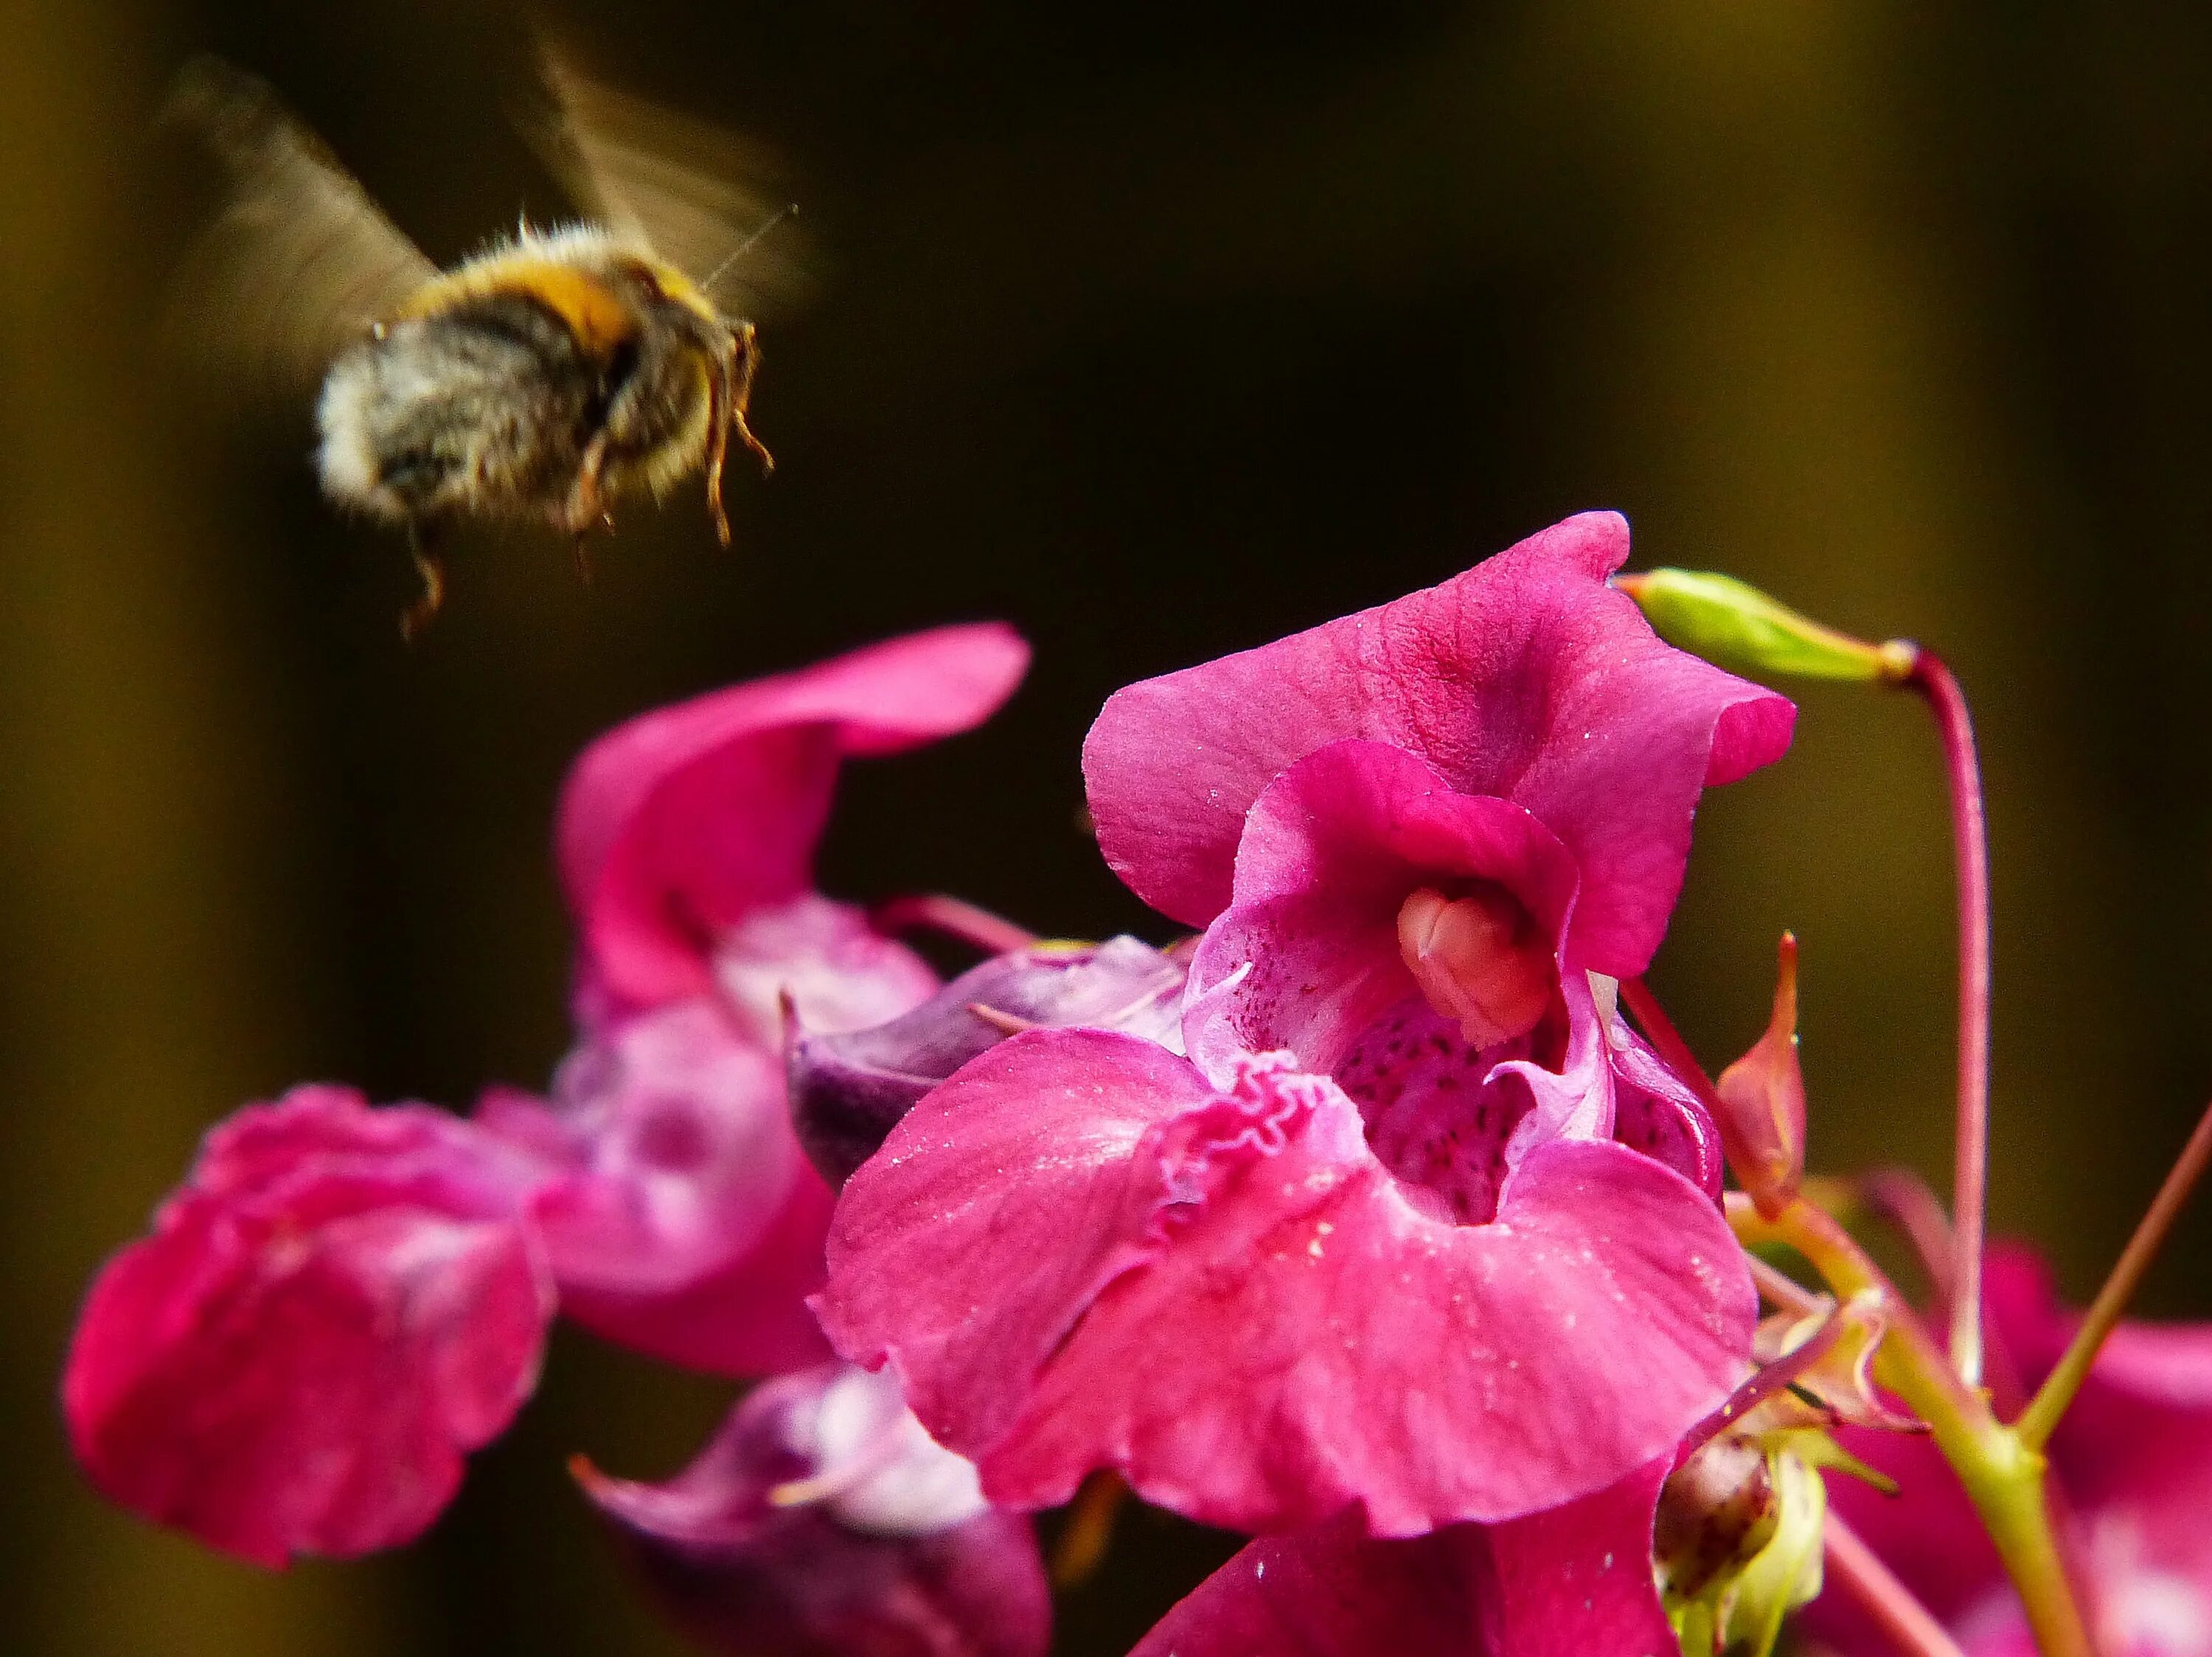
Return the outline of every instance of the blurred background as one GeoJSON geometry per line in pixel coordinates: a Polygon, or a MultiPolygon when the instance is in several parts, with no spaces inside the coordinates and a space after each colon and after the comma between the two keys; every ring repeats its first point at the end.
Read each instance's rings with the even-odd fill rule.
{"type": "MultiPolygon", "coordinates": [[[[2212,368],[2212,12],[2192,7],[1570,0],[1522,6],[926,3],[561,3],[550,15],[601,76],[748,131],[781,155],[825,266],[812,307],[769,330],[755,417],[781,468],[733,485],[734,551],[720,552],[694,496],[629,516],[587,590],[549,537],[464,536],[444,618],[412,649],[393,628],[413,581],[396,538],[336,519],[313,491],[308,420],[236,422],[155,347],[151,314],[198,210],[149,113],[186,53],[211,47],[269,76],[441,264],[557,196],[501,114],[521,41],[517,15],[480,0],[11,2],[0,34],[0,1644],[39,1654],[672,1653],[566,1483],[567,1453],[651,1477],[685,1459],[727,1394],[564,1334],[539,1397],[427,1542],[390,1558],[264,1576],[105,1509],[77,1480],[58,1429],[54,1378],[82,1286],[179,1174],[209,1122],[305,1076],[465,1106],[488,1080],[539,1084],[564,1046],[567,934],[546,851],[555,785],[585,739],[651,704],[929,623],[1003,615],[1038,647],[1028,688],[980,735],[849,774],[823,872],[840,896],[945,888],[1060,935],[1150,926],[1077,828],[1079,739],[1111,688],[1429,584],[1576,509],[1625,509],[1643,562],[1726,568],[1844,627],[1939,643],[1975,698],[1989,776],[1996,876],[1996,1220],[2051,1248],[2073,1294],[2090,1292],[2212,1086],[2203,1010],[2212,982],[2212,580],[2206,569],[2212,368]]],[[[1908,700],[1814,688],[1787,763],[1707,802],[1687,893],[1655,980],[1710,1062],[1733,1056],[1764,1023],[1776,932],[1799,931],[1816,1165],[1905,1161],[1948,1183],[1953,955],[1948,842],[1935,740],[1908,700]]],[[[1106,1578],[1066,1607],[1067,1653],[1116,1652],[1221,1554],[1218,1540],[1139,1521],[1106,1578]]],[[[2212,1206],[2200,1205],[2158,1268],[2149,1310],[2212,1316],[2212,1206]]]]}

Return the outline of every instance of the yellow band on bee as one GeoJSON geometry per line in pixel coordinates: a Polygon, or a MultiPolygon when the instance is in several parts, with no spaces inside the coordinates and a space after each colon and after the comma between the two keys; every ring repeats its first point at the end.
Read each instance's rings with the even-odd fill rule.
{"type": "Polygon", "coordinates": [[[401,320],[434,316],[471,301],[506,294],[527,296],[562,318],[586,356],[602,358],[639,332],[635,312],[620,296],[592,275],[568,264],[557,263],[520,250],[511,255],[472,265],[427,285],[400,310],[401,320]]]}

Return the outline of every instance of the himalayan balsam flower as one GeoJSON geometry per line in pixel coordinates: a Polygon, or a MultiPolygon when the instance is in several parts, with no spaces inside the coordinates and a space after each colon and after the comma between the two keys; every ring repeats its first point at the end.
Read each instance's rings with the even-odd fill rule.
{"type": "Polygon", "coordinates": [[[1036,1542],[1026,1521],[986,1504],[971,1465],[933,1443],[902,1403],[893,1379],[833,1364],[769,1382],[746,1398],[689,1469],[659,1486],[611,1478],[580,1463],[577,1471],[592,1499],[628,1541],[640,1567],[678,1621],[711,1649],[735,1657],[1042,1657],[1050,1633],[1049,1595],[1036,1542]]]}
{"type": "Polygon", "coordinates": [[[96,1281],[76,1333],[64,1386],[64,1411],[80,1460],[111,1499],[240,1556],[275,1567],[295,1551],[349,1556],[392,1545],[422,1531],[459,1488],[465,1454],[501,1432],[532,1389],[556,1294],[543,1249],[514,1218],[538,1167],[443,1112],[415,1104],[373,1110],[350,1089],[307,1086],[272,1105],[248,1106],[210,1134],[186,1183],[161,1207],[151,1235],[119,1253],[96,1281]]]}
{"type": "MultiPolygon", "coordinates": [[[[2124,1323],[2106,1342],[2089,1378],[2048,1444],[2052,1477],[2070,1510],[2089,1607],[2106,1657],[2212,1657],[2212,1325],[2164,1325],[2124,1323]]],[[[2033,1657],[2034,1646],[2017,1599],[1958,1480],[1929,1441],[1853,1433],[1848,1447],[1896,1480],[1901,1494],[1889,1499],[1847,1477],[1830,1480],[1832,1502],[1933,1612],[1948,1625],[1971,1657],[2033,1657]]],[[[1999,1249],[1989,1257],[1985,1289],[1993,1368],[2008,1361],[2021,1391],[2037,1386],[2059,1359],[2079,1319],[2059,1307],[2047,1268],[2026,1250],[1999,1249]]],[[[1844,1657],[1883,1657],[1889,1648],[1847,1599],[1832,1590],[1809,1610],[1805,1630],[1844,1657]]]]}
{"type": "Polygon", "coordinates": [[[842,1192],[819,1311],[838,1349],[864,1365],[894,1362],[929,1430],[978,1464],[993,1498],[1019,1507],[1064,1502],[1091,1468],[1117,1467],[1146,1499],[1210,1522],[1255,1530],[1321,1522],[1355,1502],[1375,1534],[1409,1537],[1461,1520],[1504,1521],[1597,1493],[1662,1456],[1729,1391],[1748,1349],[1756,1303],[1739,1252],[1715,1207],[1718,1168],[1711,1121],[1613,1015],[1611,978],[1646,966],[1680,887],[1698,794],[1778,757],[1793,720],[1789,703],[1662,645],[1606,577],[1626,556],[1626,525],[1602,514],[1569,521],[1441,587],[1253,651],[1127,689],[1108,703],[1085,746],[1090,799],[1108,858],[1141,897],[1206,933],[1193,954],[1179,1045],[1097,1028],[1025,1030],[975,1058],[912,1108],[842,1192]]]}
{"type": "Polygon", "coordinates": [[[816,892],[811,864],[842,761],[895,752],[974,727],[997,710],[1026,668],[1026,647],[1003,626],[946,628],[863,649],[804,670],[716,692],[629,721],[587,747],[563,787],[556,838],[562,881],[581,939],[577,1002],[584,1035],[544,1106],[513,1093],[487,1101],[485,1125],[545,1154],[562,1172],[532,1197],[532,1216],[562,1282],[564,1310],[601,1334],[669,1361],[729,1374],[773,1373],[826,1355],[803,1297],[819,1283],[830,1196],[792,1134],[782,1078],[784,1000],[815,1029],[860,1029],[904,1013],[935,990],[936,977],[912,952],[871,930],[861,911],[816,892]]]}
{"type": "Polygon", "coordinates": [[[817,1360],[823,1349],[801,1298],[820,1278],[829,1193],[799,1148],[786,1112],[780,1051],[785,995],[827,1029],[878,1021],[927,997],[936,981],[920,961],[811,888],[811,862],[841,759],[906,747],[977,724],[1008,695],[1026,662],[1022,643],[1002,627],[943,629],[644,716],[587,749],[564,792],[560,835],[564,879],[580,927],[583,1043],[562,1069],[551,1105],[495,1091],[473,1122],[417,1105],[372,1109],[350,1090],[303,1087],[275,1106],[249,1107],[212,1133],[187,1183],[96,1281],[75,1337],[63,1392],[73,1443],[93,1478],[118,1502],[237,1555],[274,1565],[297,1553],[352,1555],[404,1542],[426,1526],[454,1492],[465,1453],[501,1432],[530,1392],[554,1307],[627,1344],[703,1368],[757,1374],[817,1360]]]}

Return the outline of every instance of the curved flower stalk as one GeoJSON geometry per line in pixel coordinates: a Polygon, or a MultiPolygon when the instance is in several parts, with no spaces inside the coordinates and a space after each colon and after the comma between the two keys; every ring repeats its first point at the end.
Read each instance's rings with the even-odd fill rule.
{"type": "Polygon", "coordinates": [[[1462,1520],[1503,1521],[1596,1493],[1664,1453],[1732,1388],[1750,1343],[1754,1296],[1716,1206],[1718,1161],[1711,1118],[1613,1017],[1609,973],[1641,970],[1679,889],[1698,793],[1778,757],[1789,739],[1790,704],[1662,644],[1606,577],[1627,552],[1622,521],[1596,514],[1555,527],[1434,590],[1116,695],[1086,742],[1086,777],[1103,848],[1125,880],[1174,917],[1208,929],[1193,953],[1180,1045],[1093,1029],[1025,1030],[973,1060],[913,1107],[844,1188],[831,1234],[823,1326],[850,1359],[896,1363],[923,1422],[979,1466],[993,1498],[1024,1507],[1064,1502],[1091,1468],[1113,1466],[1146,1498],[1206,1521],[1255,1530],[1318,1523],[1354,1505],[1375,1534],[1410,1537],[1462,1520]]]}
{"type": "Polygon", "coordinates": [[[498,1434],[527,1396],[555,1307],[611,1337],[671,1360],[732,1374],[771,1374],[824,1355],[803,1296],[819,1282],[830,1192],[803,1156],[788,1122],[780,1050],[786,998],[828,1028],[872,1023],[921,1002],[937,984],[923,963],[811,888],[811,857],[843,757],[892,752],[977,724],[1013,689],[1027,653],[1005,628],[943,629],[644,716],[588,748],[563,793],[562,869],[580,928],[580,1048],[562,1066],[550,1103],[495,1090],[473,1121],[415,1105],[373,1109],[348,1089],[301,1088],[275,1106],[249,1107],[211,1134],[186,1185],[96,1281],[76,1333],[63,1389],[73,1443],[94,1479],[118,1501],[223,1549],[272,1566],[296,1553],[353,1555],[406,1541],[430,1522],[458,1485],[463,1454],[498,1434]]]}

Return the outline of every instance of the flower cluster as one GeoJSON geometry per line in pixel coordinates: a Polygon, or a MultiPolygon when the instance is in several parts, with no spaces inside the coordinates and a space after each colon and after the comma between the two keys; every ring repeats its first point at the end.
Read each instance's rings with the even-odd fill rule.
{"type": "MultiPolygon", "coordinates": [[[[2023,1613],[1950,1471],[1942,1411],[1914,1398],[1915,1314],[1847,1270],[1764,1324],[1747,1238],[1772,1225],[1817,1261],[1826,1238],[1801,1196],[1805,1108],[1794,1036],[1794,945],[1768,1036],[1715,1086],[1637,997],[1682,884],[1698,798],[1782,757],[1796,716],[1788,700],[1662,641],[1613,576],[1629,551],[1622,520],[1589,514],[1550,528],[1435,588],[1113,696],[1085,745],[1088,805],[1108,863],[1181,934],[1162,943],[1038,941],[988,927],[988,959],[946,984],[869,913],[817,892],[811,868],[840,765],[967,730],[1012,693],[1026,652],[1003,628],[946,628],[645,716],[587,748],[562,794],[558,865],[577,928],[576,1042],[544,1098],[495,1087],[468,1117],[307,1086],[216,1128],[183,1187],[94,1285],[64,1380],[68,1422],[84,1467],[113,1499],[249,1560],[363,1553],[419,1534],[527,1397],[555,1315],[675,1364],[761,1381],[690,1468],[663,1485],[577,1473],[678,1623],[726,1653],[1037,1657],[1050,1639],[1050,1598],[1028,1518],[1110,1477],[1150,1504],[1257,1538],[1157,1627],[1140,1653],[1619,1657],[1768,1648],[1783,1615],[1819,1592],[1824,1541],[1858,1593],[1820,1599],[1809,1625],[1854,1655],[1897,1636],[1901,1573],[1978,1656],[2026,1649],[2023,1613]],[[1723,1196],[1723,1150],[1757,1204],[1723,1196]]],[[[2212,1641],[2212,1335],[2122,1331],[2053,1449],[2107,1657],[2206,1657],[2212,1641]]],[[[2021,1395],[2059,1366],[2068,1337],[2039,1281],[2001,1260],[1991,1342],[2021,1395]]]]}

